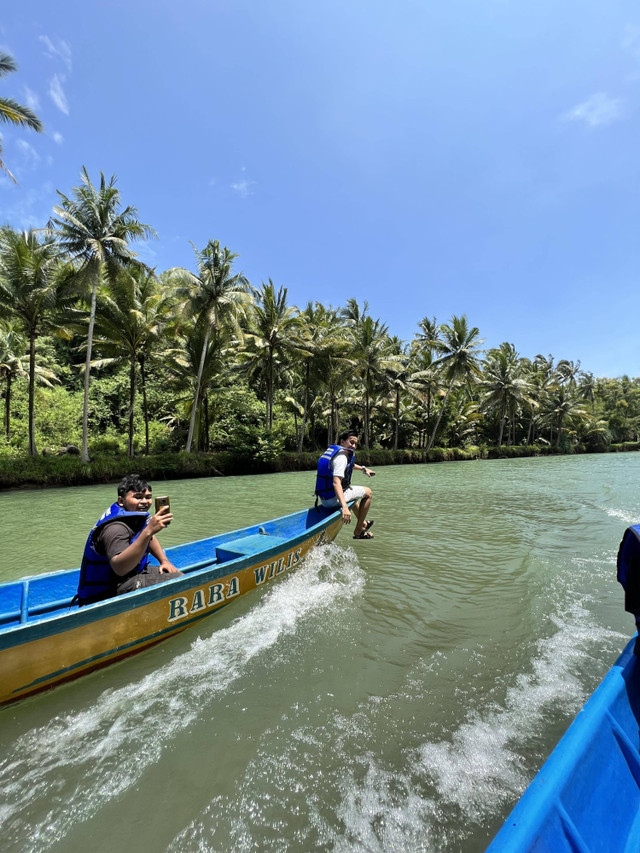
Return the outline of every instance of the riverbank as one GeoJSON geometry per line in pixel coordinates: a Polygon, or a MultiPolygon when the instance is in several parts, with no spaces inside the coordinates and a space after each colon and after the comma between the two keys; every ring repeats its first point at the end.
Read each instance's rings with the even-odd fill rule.
{"type": "MultiPolygon", "coordinates": [[[[97,455],[88,463],[83,463],[76,455],[0,458],[0,490],[28,487],[60,487],[115,482],[127,471],[136,471],[149,480],[154,482],[175,479],[303,471],[313,471],[316,466],[319,452],[306,451],[301,453],[284,453],[273,459],[264,459],[225,452],[200,454],[182,452],[129,458],[123,455],[97,455]]],[[[451,461],[566,455],[567,451],[544,445],[494,447],[472,446],[465,448],[433,448],[429,451],[414,449],[397,450],[375,449],[358,451],[358,460],[372,467],[389,465],[422,464],[451,461]]],[[[611,445],[600,452],[640,451],[640,441],[611,445]]],[[[583,446],[577,445],[568,452],[574,454],[590,452],[583,446]]]]}

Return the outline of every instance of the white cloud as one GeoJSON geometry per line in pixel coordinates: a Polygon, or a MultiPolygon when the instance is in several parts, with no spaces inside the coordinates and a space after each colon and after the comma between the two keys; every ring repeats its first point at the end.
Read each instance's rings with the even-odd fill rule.
{"type": "MultiPolygon", "coordinates": [[[[252,194],[252,188],[256,182],[243,177],[238,181],[231,184],[231,189],[233,190],[242,197],[246,197],[252,194]]],[[[241,172],[246,173],[246,167],[242,167],[241,172]]]]}
{"type": "Polygon", "coordinates": [[[64,141],[62,134],[58,132],[54,132],[53,134],[53,138],[55,142],[59,145],[62,145],[64,141]]]}
{"type": "MultiPolygon", "coordinates": [[[[39,188],[30,189],[26,191],[22,188],[8,182],[5,187],[10,192],[3,201],[3,215],[6,221],[14,227],[25,229],[43,227],[48,220],[52,207],[55,202],[53,189],[50,182],[46,182],[39,188]]],[[[0,186],[4,182],[0,176],[0,186]]]]}
{"type": "Polygon", "coordinates": [[[45,55],[51,58],[60,58],[70,72],[72,65],[72,58],[71,49],[68,43],[61,39],[56,39],[56,43],[47,36],[40,36],[39,39],[45,46],[45,55]]]}
{"type": "Polygon", "coordinates": [[[40,161],[41,157],[33,146],[26,141],[19,138],[15,143],[21,155],[23,166],[31,169],[35,168],[40,161]]]}
{"type": "Polygon", "coordinates": [[[65,80],[64,76],[56,74],[50,82],[49,90],[49,94],[55,104],[64,114],[69,115],[69,108],[67,99],[63,89],[62,85],[65,80]]]}
{"type": "Polygon", "coordinates": [[[31,90],[28,86],[24,86],[25,100],[27,106],[36,113],[40,108],[40,104],[39,99],[36,93],[31,90]]]}
{"type": "Polygon", "coordinates": [[[592,95],[589,99],[573,108],[563,115],[563,119],[571,121],[583,121],[591,127],[604,126],[624,118],[624,99],[608,97],[605,93],[600,92],[592,95]]]}

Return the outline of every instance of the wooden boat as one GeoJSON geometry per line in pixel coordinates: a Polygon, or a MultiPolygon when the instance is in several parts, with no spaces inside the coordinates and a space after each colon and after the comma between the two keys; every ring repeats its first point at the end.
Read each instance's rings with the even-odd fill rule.
{"type": "Polygon", "coordinates": [[[633,654],[634,640],[632,640],[582,709],[518,802],[489,847],[487,853],[612,853],[631,853],[640,850],[640,659],[633,654]]]}
{"type": "Polygon", "coordinates": [[[331,542],[342,528],[341,514],[318,506],[254,526],[167,549],[166,554],[184,574],[166,582],[80,608],[72,602],[78,586],[79,569],[47,573],[0,585],[0,705],[42,690],[139,651],[185,629],[249,592],[294,568],[315,545],[331,542]]]}

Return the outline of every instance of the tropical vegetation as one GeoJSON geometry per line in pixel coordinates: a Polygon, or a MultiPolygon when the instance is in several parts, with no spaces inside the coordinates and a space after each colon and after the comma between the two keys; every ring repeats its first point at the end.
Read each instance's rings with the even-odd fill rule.
{"type": "Polygon", "coordinates": [[[0,396],[3,416],[0,437],[0,457],[17,461],[30,456],[78,453],[82,462],[126,454],[142,460],[164,458],[179,454],[183,471],[256,470],[287,457],[291,467],[312,465],[316,453],[348,426],[360,430],[364,452],[395,461],[603,450],[640,441],[640,378],[598,378],[581,370],[580,362],[548,355],[521,356],[511,341],[486,349],[478,328],[463,314],[443,321],[425,315],[408,342],[392,335],[386,323],[352,298],[337,308],[314,301],[300,309],[290,300],[288,288],[271,280],[252,284],[239,269],[238,255],[212,237],[203,248],[194,247],[194,269],[151,270],[136,257],[135,241],[153,236],[152,227],[142,224],[135,207],[124,205],[114,177],[93,182],[83,167],[80,184],[59,199],[46,228],[26,232],[0,227],[0,396]],[[213,454],[219,462],[185,462],[213,454]]]}

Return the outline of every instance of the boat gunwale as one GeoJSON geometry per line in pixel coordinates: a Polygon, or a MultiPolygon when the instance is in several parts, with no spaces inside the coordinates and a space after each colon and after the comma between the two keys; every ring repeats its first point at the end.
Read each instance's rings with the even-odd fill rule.
{"type": "Polygon", "coordinates": [[[632,670],[637,670],[639,662],[633,651],[637,635],[633,636],[593,692],[580,709],[538,771],[518,799],[486,849],[486,853],[527,853],[538,842],[547,838],[543,832],[554,810],[563,812],[563,793],[571,782],[572,775],[593,742],[593,735],[608,719],[610,728],[614,729],[611,709],[621,692],[627,689],[627,680],[632,677],[632,670]]]}
{"type": "MultiPolygon", "coordinates": [[[[133,591],[121,596],[116,596],[79,608],[75,605],[59,610],[37,615],[25,622],[15,622],[0,626],[0,651],[40,638],[54,635],[132,610],[181,593],[200,585],[208,580],[216,581],[248,568],[251,564],[307,541],[337,520],[339,512],[335,511],[309,527],[301,530],[295,535],[258,552],[241,556],[218,564],[215,558],[200,568],[189,571],[189,566],[182,567],[190,573],[170,579],[161,584],[133,591]]],[[[241,534],[258,534],[261,527],[289,519],[302,518],[308,514],[311,507],[233,531],[167,548],[166,554],[170,555],[173,549],[217,539],[221,536],[225,537],[220,544],[242,538],[241,534]]],[[[78,571],[78,569],[67,569],[20,578],[7,584],[16,585],[34,578],[52,577],[78,571]]]]}

